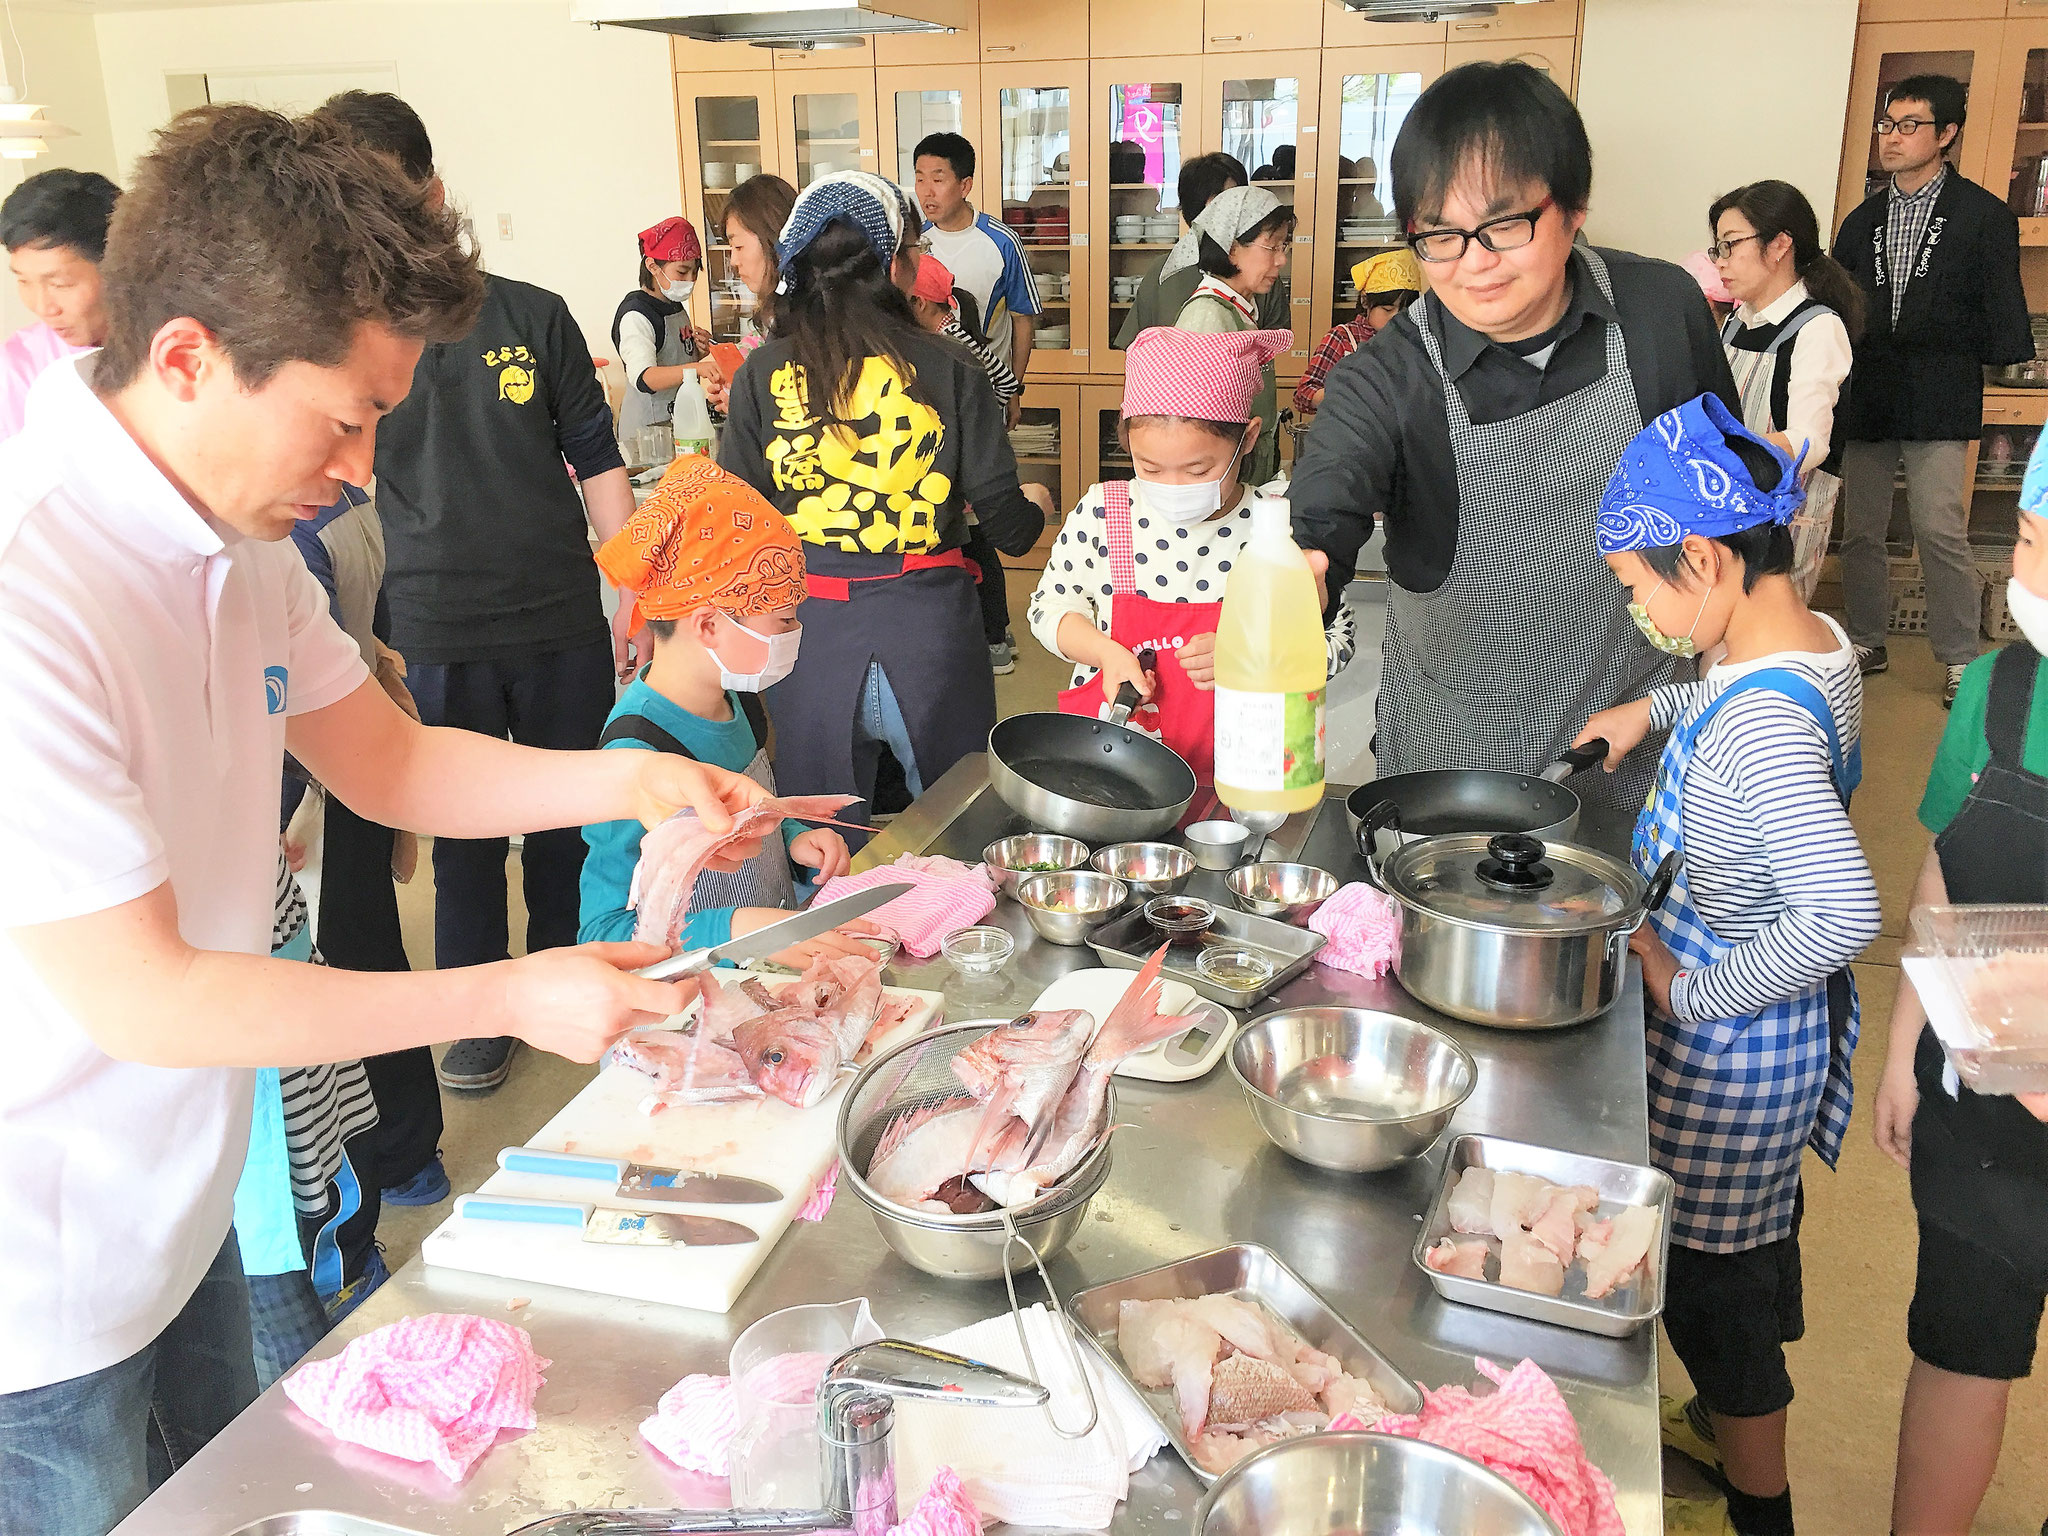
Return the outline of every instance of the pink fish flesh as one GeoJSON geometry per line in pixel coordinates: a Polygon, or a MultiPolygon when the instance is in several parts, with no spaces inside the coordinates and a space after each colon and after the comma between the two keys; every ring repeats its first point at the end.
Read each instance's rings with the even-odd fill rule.
{"type": "Polygon", "coordinates": [[[1282,1413],[1317,1410],[1317,1399],[1285,1369],[1271,1361],[1237,1353],[1218,1362],[1212,1372],[1207,1427],[1239,1431],[1282,1413]]]}
{"type": "Polygon", "coordinates": [[[1504,1171],[1495,1174],[1489,1220],[1492,1233],[1504,1239],[1516,1231],[1526,1228],[1540,1213],[1552,1186],[1542,1178],[1504,1171]]]}
{"type": "Polygon", "coordinates": [[[1531,1236],[1564,1265],[1572,1263],[1578,1241],[1578,1218],[1583,1214],[1595,1210],[1599,1202],[1599,1192],[1591,1186],[1554,1186],[1549,1186],[1543,1206],[1529,1228],[1531,1236]]]}
{"type": "Polygon", "coordinates": [[[770,797],[736,814],[729,832],[710,833],[692,810],[679,811],[644,835],[627,903],[638,915],[633,939],[673,948],[679,937],[700,875],[741,844],[771,836],[785,818],[832,824],[833,813],[858,800],[854,795],[820,795],[812,796],[770,797]]]}
{"type": "Polygon", "coordinates": [[[1621,1284],[1628,1282],[1645,1263],[1661,1226],[1661,1210],[1652,1206],[1626,1206],[1610,1221],[1597,1223],[1580,1234],[1578,1256],[1585,1268],[1587,1298],[1603,1299],[1621,1284]]]}
{"type": "Polygon", "coordinates": [[[969,1093],[984,1104],[983,1127],[977,1147],[977,1158],[988,1159],[998,1147],[1007,1149],[1020,1140],[1025,1157],[1050,1128],[1054,1112],[1075,1076],[1095,1030],[1095,1018],[1081,1009],[1028,1014],[990,1031],[954,1056],[951,1069],[969,1093]]]}
{"type": "Polygon", "coordinates": [[[1501,1239],[1499,1284],[1553,1297],[1561,1294],[1564,1280],[1564,1267],[1552,1252],[1527,1231],[1517,1228],[1501,1239]]]}
{"type": "Polygon", "coordinates": [[[660,1105],[700,1105],[758,1098],[762,1095],[740,1054],[727,1044],[697,1033],[656,1029],[629,1033],[614,1045],[612,1060],[653,1078],[655,1098],[660,1105]]]}
{"type": "Polygon", "coordinates": [[[1459,1240],[1446,1237],[1424,1252],[1424,1261],[1431,1270],[1460,1277],[1483,1280],[1488,1247],[1484,1240],[1459,1240]]]}
{"type": "Polygon", "coordinates": [[[936,1199],[937,1192],[968,1168],[981,1117],[981,1106],[969,1096],[960,1095],[902,1112],[885,1128],[869,1161],[866,1177],[871,1188],[885,1199],[911,1208],[950,1211],[949,1203],[936,1199]]]}
{"type": "Polygon", "coordinates": [[[1448,1213],[1452,1229],[1459,1233],[1486,1236],[1493,1235],[1491,1215],[1495,1176],[1492,1170],[1475,1165],[1465,1169],[1452,1191],[1448,1204],[1448,1213]]]}

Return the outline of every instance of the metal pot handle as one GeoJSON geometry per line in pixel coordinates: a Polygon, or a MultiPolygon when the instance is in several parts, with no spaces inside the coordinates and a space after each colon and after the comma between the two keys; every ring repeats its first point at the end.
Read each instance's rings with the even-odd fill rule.
{"type": "Polygon", "coordinates": [[[1650,913],[1661,908],[1673,887],[1681,858],[1676,849],[1664,857],[1650,879],[1640,909],[1633,923],[1618,932],[1624,937],[1631,935],[1646,921],[1650,913]]]}
{"type": "MultiPolygon", "coordinates": [[[[1144,697],[1134,683],[1126,682],[1119,690],[1108,717],[1108,723],[1119,726],[1126,726],[1130,716],[1142,701],[1144,697]]],[[[1150,646],[1138,652],[1136,658],[1142,671],[1151,672],[1156,669],[1156,651],[1150,646]]]]}
{"type": "Polygon", "coordinates": [[[1569,749],[1555,762],[1543,770],[1538,777],[1551,782],[1560,782],[1567,777],[1603,762],[1611,749],[1607,738],[1596,737],[1569,749]]]}
{"type": "Polygon", "coordinates": [[[1042,1386],[1046,1384],[1036,1364],[1017,1297],[1014,1275],[1008,1264],[1012,1244],[1019,1245],[1028,1254],[1051,1303],[1050,1312],[1066,1342],[1068,1359],[1078,1378],[1088,1404],[1088,1420],[1079,1430],[1068,1430],[1059,1423],[1054,1413],[1051,1389],[1041,1410],[1054,1433],[1063,1440],[1080,1441],[1092,1433],[1100,1420],[1100,1408],[1091,1377],[1061,1299],[1034,1244],[1017,1229],[1012,1209],[1004,1206],[1000,1215],[1005,1236],[1001,1259],[1010,1312],[1026,1366],[1025,1377],[1042,1386]]]}
{"type": "Polygon", "coordinates": [[[1380,873],[1376,856],[1376,834],[1383,830],[1399,833],[1401,820],[1398,806],[1389,799],[1376,805],[1361,820],[1357,836],[1358,850],[1365,864],[1368,878],[1372,885],[1384,892],[1386,887],[1380,873]]]}

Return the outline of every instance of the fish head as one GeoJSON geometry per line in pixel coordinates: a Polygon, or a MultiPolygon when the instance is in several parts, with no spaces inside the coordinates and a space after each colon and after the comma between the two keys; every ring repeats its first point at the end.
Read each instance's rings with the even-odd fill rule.
{"type": "Polygon", "coordinates": [[[810,1108],[821,1101],[835,1084],[846,1058],[837,1036],[815,1015],[793,1011],[747,1021],[735,1029],[732,1040],[756,1085],[773,1096],[798,1108],[810,1108]]]}

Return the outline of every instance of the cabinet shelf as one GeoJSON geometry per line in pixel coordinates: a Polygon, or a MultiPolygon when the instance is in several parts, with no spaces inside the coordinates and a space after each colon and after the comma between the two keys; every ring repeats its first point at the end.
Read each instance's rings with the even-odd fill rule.
{"type": "Polygon", "coordinates": [[[707,140],[701,141],[702,147],[716,149],[759,148],[762,141],[758,138],[751,139],[707,140]]]}
{"type": "Polygon", "coordinates": [[[847,147],[860,146],[861,140],[857,137],[844,137],[840,136],[824,137],[798,135],[797,144],[801,147],[847,147]]]}
{"type": "Polygon", "coordinates": [[[1046,456],[1014,454],[1014,461],[1020,465],[1029,465],[1058,467],[1063,463],[1059,456],[1046,456]]]}

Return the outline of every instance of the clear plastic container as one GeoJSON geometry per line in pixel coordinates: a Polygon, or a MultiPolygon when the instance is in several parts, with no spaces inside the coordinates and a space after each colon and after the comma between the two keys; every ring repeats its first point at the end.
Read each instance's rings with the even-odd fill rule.
{"type": "Polygon", "coordinates": [[[729,1451],[732,1505],[738,1508],[816,1508],[822,1501],[821,1449],[816,1426],[816,1393],[831,1362],[848,1349],[883,1338],[865,1297],[836,1304],[797,1306],[772,1313],[745,1329],[731,1348],[729,1368],[734,1391],[737,1429],[729,1451]]]}
{"type": "Polygon", "coordinates": [[[2048,905],[1944,905],[1921,908],[1912,914],[1913,943],[1901,960],[1921,999],[1940,1045],[1961,1081],[1981,1094],[2048,1092],[2048,905]]]}

